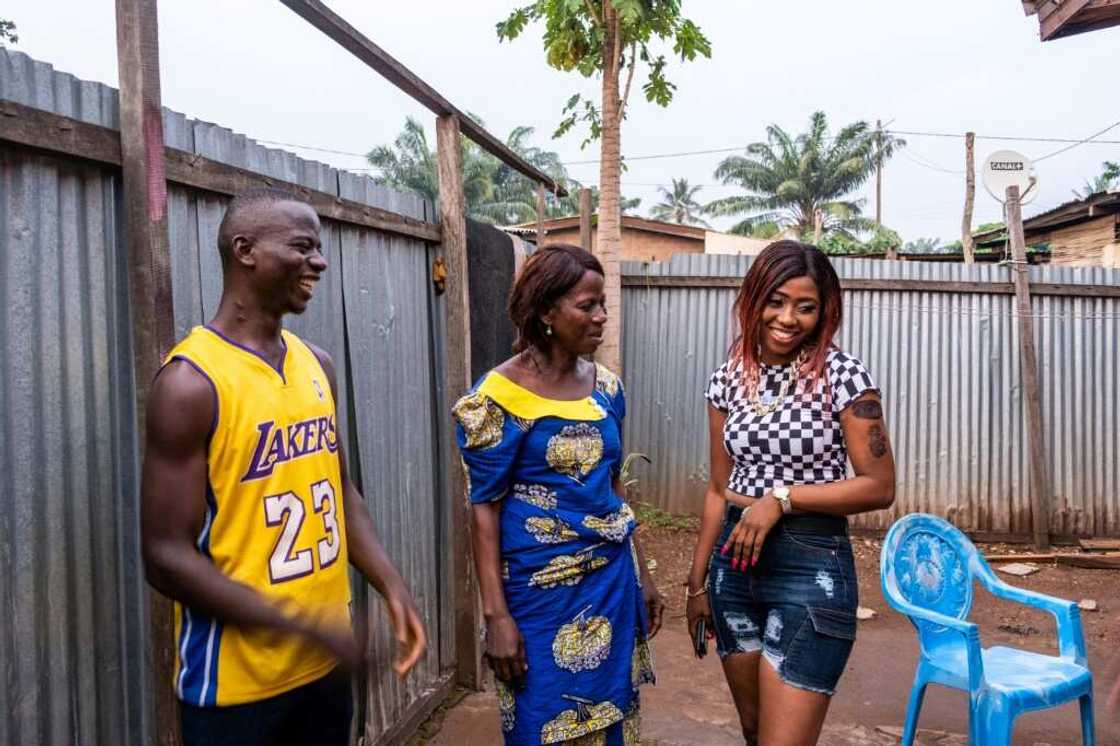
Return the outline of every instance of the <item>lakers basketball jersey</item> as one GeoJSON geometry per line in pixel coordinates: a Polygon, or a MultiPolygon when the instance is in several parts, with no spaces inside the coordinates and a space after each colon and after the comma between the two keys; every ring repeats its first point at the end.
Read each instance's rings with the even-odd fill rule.
{"type": "MultiPolygon", "coordinates": [[[[349,624],[350,594],[335,404],[327,377],[316,355],[297,336],[282,330],[283,358],[278,370],[257,354],[208,327],[197,327],[171,351],[166,361],[185,360],[209,380],[215,392],[216,416],[208,447],[208,479],[203,526],[197,538],[197,547],[223,574],[250,587],[285,609],[335,624],[349,624]]],[[[174,686],[180,699],[196,706],[231,705],[269,698],[326,674],[336,663],[327,653],[304,638],[270,629],[245,629],[223,623],[189,607],[175,603],[177,658],[174,686]]]]}

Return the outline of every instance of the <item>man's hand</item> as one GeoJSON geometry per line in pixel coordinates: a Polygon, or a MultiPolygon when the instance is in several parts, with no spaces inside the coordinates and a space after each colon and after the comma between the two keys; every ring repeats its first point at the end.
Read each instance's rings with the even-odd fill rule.
{"type": "Polygon", "coordinates": [[[338,660],[340,666],[349,673],[360,670],[366,659],[366,626],[362,617],[358,617],[352,626],[348,624],[314,625],[299,630],[308,637],[326,650],[338,660]]]}
{"type": "Polygon", "coordinates": [[[414,667],[426,650],[427,638],[425,628],[415,604],[409,592],[402,586],[387,594],[385,601],[387,609],[394,631],[397,644],[397,656],[392,667],[398,676],[403,677],[414,667]]]}

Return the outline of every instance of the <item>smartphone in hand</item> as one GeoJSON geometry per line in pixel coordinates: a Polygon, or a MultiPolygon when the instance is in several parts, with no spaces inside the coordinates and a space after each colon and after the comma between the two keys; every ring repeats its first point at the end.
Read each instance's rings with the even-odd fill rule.
{"type": "Polygon", "coordinates": [[[707,652],[707,638],[706,621],[702,617],[696,624],[693,633],[693,638],[694,650],[697,658],[704,658],[707,652]]]}

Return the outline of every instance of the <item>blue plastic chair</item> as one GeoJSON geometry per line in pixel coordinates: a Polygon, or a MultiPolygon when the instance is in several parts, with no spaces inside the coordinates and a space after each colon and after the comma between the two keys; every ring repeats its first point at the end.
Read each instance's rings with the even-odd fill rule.
{"type": "Polygon", "coordinates": [[[969,539],[949,522],[928,514],[914,513],[899,520],[890,528],[881,551],[881,582],[884,597],[893,608],[908,617],[918,632],[920,658],[909,699],[902,745],[912,745],[926,686],[933,683],[969,692],[969,741],[975,746],[1009,746],[1015,718],[1022,712],[1050,708],[1075,698],[1079,700],[1084,745],[1094,744],[1092,677],[1088,668],[1079,610],[1075,603],[1011,586],[997,577],[969,539]],[[993,595],[1050,612],[1056,619],[1060,655],[1055,657],[1006,647],[981,648],[978,626],[966,620],[970,610],[974,578],[993,595]]]}

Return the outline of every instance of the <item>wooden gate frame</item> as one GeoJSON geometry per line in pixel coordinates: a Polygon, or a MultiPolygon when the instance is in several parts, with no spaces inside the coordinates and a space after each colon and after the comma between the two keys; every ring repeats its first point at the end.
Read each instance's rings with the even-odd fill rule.
{"type": "MultiPolygon", "coordinates": [[[[163,134],[157,13],[158,0],[116,0],[117,43],[120,101],[119,157],[122,170],[138,421],[138,432],[144,432],[145,405],[157,367],[174,342],[167,204],[168,164],[163,134]]],[[[443,339],[443,416],[449,418],[452,404],[470,385],[470,327],[465,214],[459,144],[461,133],[507,165],[558,196],[567,195],[564,187],[530,164],[445,99],[438,92],[318,0],[278,0],[436,115],[438,172],[441,195],[438,232],[388,214],[372,216],[386,219],[402,231],[440,245],[447,271],[447,301],[443,304],[445,332],[443,339]]],[[[452,446],[443,443],[441,464],[448,488],[444,504],[451,506],[453,581],[455,610],[457,680],[466,687],[479,688],[482,678],[480,642],[477,635],[479,613],[472,558],[465,476],[452,446]]],[[[155,742],[175,746],[179,743],[177,709],[170,683],[174,664],[173,626],[170,601],[153,591],[149,612],[155,742]]],[[[326,217],[332,216],[321,198],[314,206],[326,217]]],[[[356,204],[348,206],[357,212],[373,213],[356,204]]],[[[228,177],[233,169],[218,169],[228,177]]],[[[215,191],[230,193],[230,186],[215,191]]],[[[232,192],[240,191],[234,179],[232,192]]]]}

